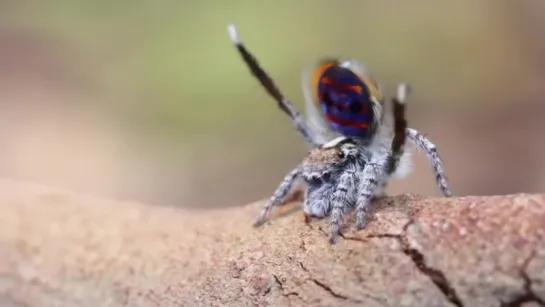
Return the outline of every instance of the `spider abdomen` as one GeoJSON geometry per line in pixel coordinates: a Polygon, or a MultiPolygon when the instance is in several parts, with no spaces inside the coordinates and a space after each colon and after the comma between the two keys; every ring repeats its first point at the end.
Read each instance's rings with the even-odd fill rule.
{"type": "Polygon", "coordinates": [[[346,136],[350,137],[367,138],[373,133],[377,119],[377,114],[375,114],[375,106],[378,102],[378,90],[376,86],[369,77],[363,77],[350,66],[350,62],[326,61],[317,66],[314,72],[313,86],[315,91],[316,101],[327,123],[335,130],[346,136]]]}

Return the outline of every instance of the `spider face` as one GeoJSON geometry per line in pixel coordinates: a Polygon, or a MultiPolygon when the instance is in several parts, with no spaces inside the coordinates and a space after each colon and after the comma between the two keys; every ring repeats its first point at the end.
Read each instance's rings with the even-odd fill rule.
{"type": "Polygon", "coordinates": [[[348,165],[355,162],[360,154],[356,143],[351,139],[344,137],[339,137],[325,144],[321,147],[311,150],[307,157],[302,161],[302,172],[301,176],[309,183],[329,182],[330,180],[335,178],[346,169],[348,165]]]}
{"type": "Polygon", "coordinates": [[[314,94],[314,99],[318,105],[326,122],[335,130],[343,135],[349,137],[370,138],[376,128],[377,122],[381,114],[377,111],[382,99],[377,85],[374,81],[355,61],[349,60],[343,60],[327,59],[318,63],[313,72],[312,82],[310,84],[311,90],[314,94]]]}

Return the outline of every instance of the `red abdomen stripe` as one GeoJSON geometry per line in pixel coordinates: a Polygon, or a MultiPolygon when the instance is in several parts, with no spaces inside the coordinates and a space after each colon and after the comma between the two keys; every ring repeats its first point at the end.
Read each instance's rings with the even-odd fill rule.
{"type": "Polygon", "coordinates": [[[350,85],[338,83],[331,79],[326,77],[324,77],[320,80],[325,84],[327,84],[332,86],[338,89],[344,90],[348,90],[356,92],[359,94],[361,94],[363,90],[361,86],[357,85],[350,85]]]}
{"type": "Polygon", "coordinates": [[[328,121],[341,125],[356,128],[369,128],[369,126],[367,123],[341,119],[333,116],[327,113],[326,112],[325,117],[328,121]]]}

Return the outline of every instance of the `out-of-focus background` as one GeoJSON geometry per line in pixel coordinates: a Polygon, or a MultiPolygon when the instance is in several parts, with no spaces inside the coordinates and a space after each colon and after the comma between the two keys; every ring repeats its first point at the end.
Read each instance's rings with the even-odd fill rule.
{"type": "MultiPolygon", "coordinates": [[[[354,57],[367,65],[390,94],[398,81],[408,81],[415,87],[408,112],[410,126],[428,134],[440,150],[453,191],[458,195],[474,195],[545,191],[545,36],[545,1],[531,0],[381,1],[185,1],[130,1],[74,0],[30,1],[1,1],[0,7],[0,176],[34,181],[114,198],[167,205],[209,208],[244,204],[268,196],[284,176],[306,153],[306,147],[288,121],[250,75],[227,38],[226,24],[235,22],[246,43],[299,108],[303,106],[300,85],[300,70],[318,57],[336,55],[354,57]]],[[[431,195],[440,195],[425,159],[419,154],[411,177],[391,184],[390,193],[414,192],[431,195]]]]}

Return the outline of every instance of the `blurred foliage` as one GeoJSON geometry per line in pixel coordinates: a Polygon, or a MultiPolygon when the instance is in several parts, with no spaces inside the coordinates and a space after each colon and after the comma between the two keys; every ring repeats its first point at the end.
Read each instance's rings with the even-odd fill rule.
{"type": "Polygon", "coordinates": [[[287,94],[296,102],[301,100],[299,83],[300,69],[317,58],[326,55],[339,55],[355,57],[367,65],[388,88],[399,80],[408,80],[416,86],[415,103],[426,102],[437,104],[453,103],[475,107],[476,96],[492,92],[502,80],[497,76],[507,64],[517,68],[523,60],[511,57],[512,48],[504,38],[505,20],[499,17],[497,1],[446,1],[439,4],[425,0],[407,2],[393,1],[287,1],[265,2],[243,1],[215,1],[201,2],[162,0],[150,1],[57,0],[46,3],[27,2],[16,5],[10,14],[11,19],[19,23],[37,27],[73,42],[87,55],[80,60],[95,64],[88,66],[107,101],[135,120],[167,129],[171,133],[184,136],[230,138],[234,141],[233,133],[243,137],[256,137],[272,129],[281,129],[286,125],[263,92],[249,74],[229,42],[226,32],[227,22],[235,22],[245,41],[287,94]]]}
{"type": "MultiPolygon", "coordinates": [[[[274,2],[241,0],[224,1],[122,0],[53,0],[45,2],[22,0],[0,3],[0,25],[4,28],[33,31],[43,38],[49,38],[57,48],[68,48],[57,52],[66,69],[79,76],[81,88],[93,102],[114,112],[139,131],[136,137],[154,142],[149,148],[159,152],[157,144],[169,147],[170,155],[189,159],[191,182],[202,191],[216,190],[239,202],[244,189],[253,191],[247,201],[270,190],[291,163],[305,148],[286,119],[252,77],[229,41],[226,25],[235,22],[244,41],[289,97],[301,108],[300,73],[303,68],[322,56],[343,56],[356,58],[369,68],[388,93],[399,81],[409,81],[414,87],[410,111],[411,115],[446,114],[452,110],[473,114],[494,104],[509,103],[518,95],[513,90],[526,82],[533,65],[514,30],[513,5],[501,0],[456,0],[438,2],[429,0],[399,1],[392,0],[374,1],[279,0],[274,2]]],[[[169,160],[157,155],[156,160],[169,160]]]]}

